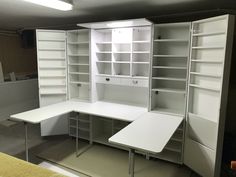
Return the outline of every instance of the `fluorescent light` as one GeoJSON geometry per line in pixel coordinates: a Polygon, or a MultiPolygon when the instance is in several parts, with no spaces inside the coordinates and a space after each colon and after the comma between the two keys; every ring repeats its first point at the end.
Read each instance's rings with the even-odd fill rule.
{"type": "Polygon", "coordinates": [[[59,10],[63,11],[67,11],[72,10],[72,6],[73,8],[72,4],[69,4],[69,3],[58,0],[24,0],[24,1],[32,3],[43,6],[59,10]]]}
{"type": "Polygon", "coordinates": [[[123,22],[116,22],[108,23],[107,26],[110,27],[114,28],[117,27],[126,27],[134,25],[133,24],[133,22],[131,21],[127,21],[123,22]]]}

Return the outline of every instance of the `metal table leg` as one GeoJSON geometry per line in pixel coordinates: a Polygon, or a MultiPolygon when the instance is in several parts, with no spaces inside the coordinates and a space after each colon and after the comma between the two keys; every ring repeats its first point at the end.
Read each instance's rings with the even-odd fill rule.
{"type": "Polygon", "coordinates": [[[134,173],[135,161],[135,150],[134,149],[130,149],[129,152],[129,171],[130,177],[134,177],[134,173]]]}
{"type": "Polygon", "coordinates": [[[28,148],[28,131],[27,122],[24,122],[25,132],[25,158],[27,162],[29,161],[28,148]]]}
{"type": "Polygon", "coordinates": [[[78,128],[79,124],[79,114],[77,114],[76,119],[76,158],[78,155],[78,140],[79,136],[78,138],[79,134],[78,136],[79,132],[79,126],[78,128]]]}

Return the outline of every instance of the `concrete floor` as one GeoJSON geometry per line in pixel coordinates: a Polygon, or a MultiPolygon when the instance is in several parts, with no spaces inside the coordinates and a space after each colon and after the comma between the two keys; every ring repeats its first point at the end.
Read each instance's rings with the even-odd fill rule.
{"type": "MultiPolygon", "coordinates": [[[[0,152],[1,152],[23,159],[25,159],[25,155],[24,138],[25,136],[24,131],[24,127],[23,123],[18,123],[18,124],[8,127],[7,127],[0,125],[0,152]]],[[[60,143],[68,138],[68,136],[60,136],[46,137],[42,138],[40,135],[40,126],[38,125],[33,125],[29,124],[28,128],[29,142],[29,149],[30,147],[29,154],[30,162],[35,163],[33,164],[38,164],[42,162],[43,161],[35,156],[40,153],[45,150],[45,149],[56,145],[60,143]]],[[[80,177],[88,177],[87,175],[76,172],[69,169],[62,168],[69,171],[74,174],[79,176],[80,177]]],[[[191,173],[190,177],[198,177],[195,173],[191,173]]]]}

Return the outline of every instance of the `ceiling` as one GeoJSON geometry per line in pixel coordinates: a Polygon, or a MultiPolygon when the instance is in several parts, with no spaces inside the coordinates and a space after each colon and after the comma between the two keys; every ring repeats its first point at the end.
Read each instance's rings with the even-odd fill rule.
{"type": "Polygon", "coordinates": [[[236,0],[73,0],[74,10],[65,12],[43,7],[39,6],[19,0],[0,0],[0,29],[5,29],[40,28],[51,27],[51,28],[75,26],[76,23],[80,23],[89,22],[110,20],[123,19],[138,18],[155,16],[157,17],[152,19],[175,16],[179,14],[183,16],[188,16],[195,13],[207,12],[212,10],[219,11],[219,9],[226,9],[233,13],[236,11],[236,0]]]}

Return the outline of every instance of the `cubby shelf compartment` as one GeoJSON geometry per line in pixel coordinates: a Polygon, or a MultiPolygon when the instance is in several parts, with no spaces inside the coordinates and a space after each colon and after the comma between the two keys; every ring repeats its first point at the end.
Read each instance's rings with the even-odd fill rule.
{"type": "Polygon", "coordinates": [[[217,32],[211,32],[199,33],[195,33],[191,36],[195,37],[206,36],[222,35],[226,34],[226,32],[224,31],[219,31],[217,32]]]}
{"type": "Polygon", "coordinates": [[[190,72],[191,75],[202,76],[209,77],[218,78],[222,78],[222,76],[221,75],[217,75],[202,73],[194,72],[190,72]]]}
{"type": "Polygon", "coordinates": [[[216,92],[220,92],[220,89],[216,88],[203,86],[194,84],[189,84],[190,87],[201,89],[212,91],[216,92]]]}
{"type": "Polygon", "coordinates": [[[168,88],[153,88],[152,91],[155,92],[164,92],[175,93],[182,94],[186,94],[186,91],[182,89],[178,89],[168,88]]]}

